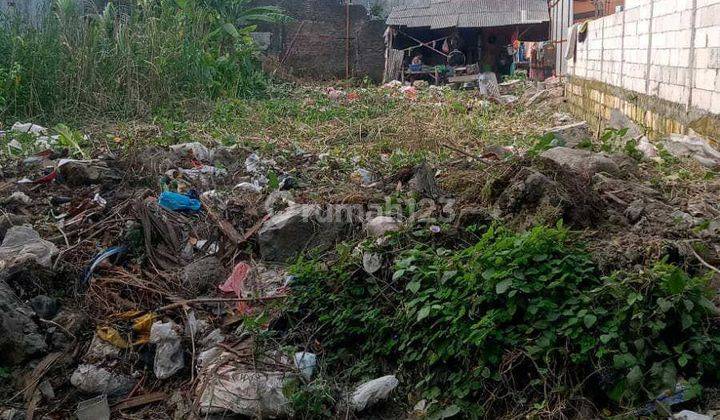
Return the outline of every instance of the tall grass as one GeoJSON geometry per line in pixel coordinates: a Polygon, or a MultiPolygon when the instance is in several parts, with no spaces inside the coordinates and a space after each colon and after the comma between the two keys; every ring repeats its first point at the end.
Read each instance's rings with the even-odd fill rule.
{"type": "Polygon", "coordinates": [[[31,25],[14,16],[0,17],[0,121],[33,118],[48,122],[69,118],[82,118],[98,116],[129,117],[146,115],[158,107],[169,107],[186,98],[247,97],[264,90],[266,79],[260,70],[250,32],[254,30],[253,21],[281,20],[282,16],[275,8],[248,8],[246,0],[136,0],[134,4],[118,7],[110,3],[102,10],[89,10],[78,0],[56,0],[39,25],[31,25]]]}

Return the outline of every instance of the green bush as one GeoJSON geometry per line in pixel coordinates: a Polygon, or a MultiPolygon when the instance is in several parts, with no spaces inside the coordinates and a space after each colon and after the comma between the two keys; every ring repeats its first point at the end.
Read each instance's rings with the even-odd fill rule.
{"type": "MultiPolygon", "coordinates": [[[[293,269],[298,277],[289,314],[297,331],[307,327],[323,345],[327,365],[355,380],[397,371],[409,391],[442,405],[457,405],[470,416],[536,410],[571,409],[567,401],[588,398],[597,407],[635,407],[684,378],[694,383],[707,379],[717,379],[720,345],[706,278],[691,277],[678,268],[661,261],[645,272],[600,277],[590,257],[562,225],[556,228],[538,227],[520,235],[503,228],[490,228],[475,245],[458,251],[417,245],[396,255],[392,271],[376,276],[365,276],[356,257],[342,252],[340,262],[329,267],[310,261],[298,262],[293,269]]],[[[397,249],[407,249],[411,242],[406,238],[396,238],[397,249]]]]}
{"type": "Polygon", "coordinates": [[[56,0],[51,11],[41,24],[33,27],[12,16],[0,18],[0,120],[10,122],[19,119],[37,118],[49,124],[68,118],[107,116],[142,116],[159,107],[171,107],[182,99],[253,96],[264,88],[266,80],[259,67],[250,33],[254,28],[250,23],[257,21],[281,19],[280,13],[274,8],[247,8],[248,0],[232,0],[221,2],[210,0],[140,0],[131,6],[117,7],[110,3],[101,11],[85,11],[77,0],[56,0]]]}

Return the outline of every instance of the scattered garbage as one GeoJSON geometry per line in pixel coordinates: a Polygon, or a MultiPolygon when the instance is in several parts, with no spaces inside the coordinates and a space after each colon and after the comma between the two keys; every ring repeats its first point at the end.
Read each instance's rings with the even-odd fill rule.
{"type": "Polygon", "coordinates": [[[21,265],[29,261],[33,261],[42,266],[47,267],[51,266],[52,259],[58,252],[57,247],[52,243],[42,239],[36,231],[30,226],[25,225],[21,226],[14,226],[8,229],[0,247],[0,270],[4,268],[7,269],[21,265]]]}
{"type": "Polygon", "coordinates": [[[198,142],[191,142],[193,143],[188,143],[173,145],[169,148],[178,156],[182,158],[193,158],[198,160],[202,162],[212,162],[212,153],[207,147],[202,144],[198,142]]]}
{"type": "Polygon", "coordinates": [[[117,374],[96,365],[84,364],[80,364],[75,370],[71,376],[70,381],[72,385],[81,391],[90,394],[105,394],[110,397],[123,395],[129,392],[134,386],[136,381],[128,376],[117,374]]]}
{"type": "Polygon", "coordinates": [[[91,279],[93,274],[98,267],[104,262],[111,258],[115,257],[116,262],[120,258],[127,252],[127,248],[123,246],[116,246],[108,249],[102,252],[95,257],[91,262],[89,267],[85,271],[82,282],[80,285],[80,289],[82,290],[87,287],[91,279]]]}
{"type": "Polygon", "coordinates": [[[107,398],[107,395],[101,395],[90,399],[79,402],[75,414],[78,420],[110,420],[111,413],[107,398]]]}
{"type": "Polygon", "coordinates": [[[363,255],[363,268],[368,274],[372,274],[376,272],[380,269],[382,265],[382,261],[380,255],[376,253],[365,252],[363,255]]]}
{"type": "Polygon", "coordinates": [[[180,335],[176,331],[179,327],[171,321],[166,323],[160,322],[153,323],[150,333],[150,342],[156,345],[154,364],[154,373],[157,378],[162,380],[170,377],[179,371],[184,367],[184,352],[180,335]]]}
{"type": "Polygon", "coordinates": [[[294,356],[294,362],[296,367],[299,371],[301,375],[306,381],[310,381],[314,373],[316,367],[317,357],[315,354],[306,352],[297,352],[294,356]]]}
{"type": "Polygon", "coordinates": [[[39,125],[31,123],[23,123],[17,122],[11,127],[11,131],[22,133],[28,133],[33,134],[37,136],[44,135],[48,133],[48,129],[39,125]]]}
{"type": "Polygon", "coordinates": [[[358,386],[351,394],[350,405],[352,409],[359,412],[371,407],[387,399],[394,389],[398,386],[399,382],[394,375],[389,375],[366,382],[358,386]]]}
{"type": "Polygon", "coordinates": [[[227,279],[224,283],[219,286],[219,290],[229,293],[235,293],[237,297],[242,298],[243,296],[243,285],[252,267],[246,263],[242,262],[237,264],[232,273],[227,279]]]}
{"type": "Polygon", "coordinates": [[[292,411],[289,400],[285,397],[283,390],[285,379],[289,376],[288,372],[273,370],[254,370],[244,365],[233,363],[232,353],[223,351],[202,363],[203,367],[198,376],[198,382],[195,389],[201,414],[232,413],[251,417],[274,418],[292,416],[292,411]]]}
{"type": "Polygon", "coordinates": [[[164,191],[158,198],[158,204],[162,207],[168,210],[173,211],[194,213],[200,211],[202,207],[202,203],[197,199],[188,194],[182,194],[168,191],[164,191]]]}

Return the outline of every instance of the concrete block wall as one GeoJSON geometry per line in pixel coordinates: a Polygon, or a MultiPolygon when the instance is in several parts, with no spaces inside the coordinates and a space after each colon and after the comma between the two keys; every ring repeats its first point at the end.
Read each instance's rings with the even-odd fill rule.
{"type": "Polygon", "coordinates": [[[589,22],[587,41],[577,44],[576,58],[568,61],[568,75],[602,83],[683,105],[688,111],[692,108],[720,115],[720,0],[626,0],[625,11],[589,22]]]}

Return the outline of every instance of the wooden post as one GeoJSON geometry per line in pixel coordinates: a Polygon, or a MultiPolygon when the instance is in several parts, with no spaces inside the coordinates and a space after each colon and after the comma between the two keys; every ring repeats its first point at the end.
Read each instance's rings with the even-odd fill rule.
{"type": "Polygon", "coordinates": [[[346,22],[345,57],[345,67],[346,79],[350,79],[350,56],[349,58],[350,52],[350,4],[351,0],[346,0],[346,22]]]}

